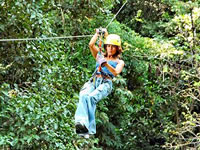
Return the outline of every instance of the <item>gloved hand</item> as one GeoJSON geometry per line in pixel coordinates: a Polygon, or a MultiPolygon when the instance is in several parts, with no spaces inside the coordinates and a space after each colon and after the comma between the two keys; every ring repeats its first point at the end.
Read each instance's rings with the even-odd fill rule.
{"type": "Polygon", "coordinates": [[[108,32],[106,28],[101,28],[101,27],[97,29],[96,28],[96,33],[99,35],[103,35],[105,38],[108,34],[108,32]]]}
{"type": "Polygon", "coordinates": [[[98,53],[96,59],[100,66],[102,66],[107,62],[103,55],[98,53]]]}

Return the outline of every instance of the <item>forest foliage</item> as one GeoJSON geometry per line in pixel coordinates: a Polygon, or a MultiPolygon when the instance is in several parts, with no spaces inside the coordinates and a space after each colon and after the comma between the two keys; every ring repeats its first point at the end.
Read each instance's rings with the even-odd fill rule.
{"type": "MultiPolygon", "coordinates": [[[[96,115],[97,127],[97,134],[88,140],[78,137],[74,130],[74,116],[80,88],[91,76],[95,68],[95,61],[90,53],[88,45],[90,37],[47,40],[24,41],[0,42],[0,149],[69,149],[124,150],[143,150],[179,149],[183,150],[190,149],[200,149],[200,41],[200,0],[189,1],[171,0],[128,0],[125,6],[108,28],[108,32],[119,34],[122,39],[123,54],[121,58],[126,62],[123,72],[113,80],[114,88],[111,95],[98,103],[96,115]]],[[[92,1],[68,0],[44,0],[34,1],[16,0],[0,0],[0,39],[25,38],[32,38],[85,35],[93,35],[96,28],[107,26],[110,21],[125,2],[125,0],[96,0],[92,1]]]]}

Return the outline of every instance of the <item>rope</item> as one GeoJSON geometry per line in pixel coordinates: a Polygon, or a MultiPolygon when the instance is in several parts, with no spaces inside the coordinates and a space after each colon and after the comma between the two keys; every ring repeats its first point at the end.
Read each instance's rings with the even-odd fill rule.
{"type": "Polygon", "coordinates": [[[41,40],[50,40],[59,39],[74,38],[75,38],[90,37],[94,35],[80,35],[76,36],[72,36],[58,37],[51,37],[37,38],[28,38],[14,39],[0,39],[0,42],[17,41],[26,41],[41,40]]]}
{"type": "MultiPolygon", "coordinates": [[[[60,39],[75,38],[91,37],[94,35],[79,35],[77,36],[71,36],[57,37],[51,37],[37,38],[23,38],[15,39],[17,38],[13,39],[0,39],[0,42],[4,42],[15,41],[27,41],[42,40],[49,40],[60,39]]],[[[122,6],[111,20],[107,26],[105,27],[108,28],[113,21],[122,9],[126,4],[128,0],[122,5],[122,6]]]]}
{"type": "Polygon", "coordinates": [[[118,11],[109,23],[106,27],[107,29],[113,21],[122,9],[126,4],[128,1],[129,0],[127,0],[118,11]]]}

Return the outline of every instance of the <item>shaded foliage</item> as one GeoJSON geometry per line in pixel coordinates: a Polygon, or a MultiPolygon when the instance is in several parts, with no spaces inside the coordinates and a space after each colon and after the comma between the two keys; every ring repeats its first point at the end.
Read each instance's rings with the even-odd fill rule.
{"type": "MultiPolygon", "coordinates": [[[[129,1],[116,19],[108,28],[109,33],[115,33],[120,35],[122,39],[123,54],[121,58],[125,61],[125,67],[121,75],[114,79],[114,89],[110,96],[99,103],[97,107],[97,132],[96,136],[87,140],[79,138],[74,132],[74,114],[78,100],[78,94],[81,87],[90,77],[94,68],[95,61],[92,57],[88,48],[89,38],[79,38],[55,40],[26,41],[14,42],[0,42],[0,144],[0,149],[109,149],[147,149],[184,149],[199,148],[199,121],[200,99],[199,94],[200,78],[199,53],[200,49],[199,44],[200,33],[199,28],[200,24],[199,1],[175,1],[165,0],[157,1],[156,0],[129,1]]],[[[0,38],[19,38],[60,36],[93,34],[95,28],[106,26],[114,15],[125,1],[84,1],[68,0],[50,1],[44,0],[31,2],[19,0],[15,1],[0,0],[0,33],[0,38]]]]}

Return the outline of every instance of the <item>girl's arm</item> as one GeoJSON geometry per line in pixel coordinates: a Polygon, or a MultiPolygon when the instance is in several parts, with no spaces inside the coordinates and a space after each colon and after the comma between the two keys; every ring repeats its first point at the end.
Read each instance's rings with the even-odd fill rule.
{"type": "MultiPolygon", "coordinates": [[[[91,39],[89,43],[89,47],[92,54],[95,59],[96,59],[97,54],[99,50],[99,49],[95,44],[98,37],[99,36],[98,29],[96,29],[96,33],[94,35],[91,39]]],[[[104,36],[105,38],[108,34],[107,28],[106,30],[104,27],[105,34],[104,32],[104,36]]]]}
{"type": "Polygon", "coordinates": [[[97,54],[99,50],[99,49],[95,44],[96,41],[98,37],[98,33],[95,33],[93,37],[91,39],[89,43],[89,47],[92,54],[95,59],[97,55],[97,54]]]}
{"type": "Polygon", "coordinates": [[[110,65],[107,63],[104,64],[105,68],[106,66],[110,72],[115,76],[116,76],[121,73],[123,68],[125,64],[123,60],[119,60],[117,65],[116,68],[114,68],[110,65]]]}

